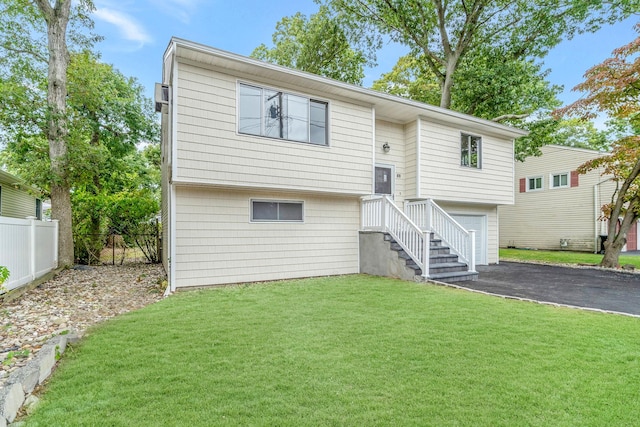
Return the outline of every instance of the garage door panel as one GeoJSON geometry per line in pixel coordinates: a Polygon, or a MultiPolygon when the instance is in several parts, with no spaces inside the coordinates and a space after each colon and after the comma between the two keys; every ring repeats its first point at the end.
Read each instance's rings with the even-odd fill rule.
{"type": "Polygon", "coordinates": [[[461,225],[468,230],[475,230],[476,234],[476,240],[475,244],[476,250],[476,264],[485,265],[488,263],[487,259],[487,254],[488,250],[487,245],[487,219],[486,215],[460,215],[452,214],[451,216],[461,225]]]}

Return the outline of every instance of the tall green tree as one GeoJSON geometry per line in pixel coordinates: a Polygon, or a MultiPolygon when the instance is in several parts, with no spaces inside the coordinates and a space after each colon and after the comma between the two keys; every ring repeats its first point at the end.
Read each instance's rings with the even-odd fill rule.
{"type": "MultiPolygon", "coordinates": [[[[133,225],[150,219],[157,213],[159,181],[156,156],[159,132],[151,101],[144,96],[144,89],[135,79],[126,77],[110,65],[101,63],[95,55],[87,51],[71,54],[67,74],[66,118],[68,129],[66,138],[67,148],[66,178],[72,190],[73,231],[79,238],[77,257],[85,261],[91,260],[89,254],[97,254],[104,243],[99,235],[110,229],[116,230],[120,233],[131,232],[133,225]],[[143,151],[141,144],[148,145],[143,151]]],[[[47,106],[41,88],[46,85],[46,77],[42,75],[29,86],[19,84],[20,77],[12,75],[0,82],[0,87],[16,95],[0,112],[0,122],[7,145],[2,157],[12,169],[47,192],[51,190],[51,172],[46,140],[41,129],[45,125],[47,106]],[[28,120],[23,116],[29,111],[28,120]]]]}
{"type": "MultiPolygon", "coordinates": [[[[640,36],[632,42],[613,51],[613,56],[585,72],[585,80],[573,89],[587,93],[581,99],[557,111],[557,115],[572,115],[588,119],[604,112],[617,121],[617,131],[626,129],[628,133],[620,135],[619,139],[613,142],[611,153],[585,163],[578,170],[583,173],[600,167],[604,167],[604,174],[612,175],[614,180],[618,185],[610,203],[603,206],[603,212],[608,220],[608,238],[604,244],[605,253],[600,265],[607,267],[617,267],[620,253],[627,240],[627,234],[632,225],[640,219],[640,36]],[[621,127],[619,123],[626,123],[626,127],[621,127]]],[[[636,29],[640,34],[640,24],[636,24],[636,29]]]]}
{"type": "MultiPolygon", "coordinates": [[[[24,78],[36,80],[37,72],[46,69],[46,109],[34,108],[37,117],[34,124],[42,132],[37,136],[32,136],[39,141],[38,148],[43,149],[42,142],[46,139],[49,177],[49,188],[52,206],[52,218],[59,221],[58,257],[60,266],[69,266],[74,262],[72,225],[71,188],[69,177],[68,135],[69,131],[66,100],[67,92],[67,70],[69,63],[69,44],[89,45],[92,40],[84,36],[78,28],[83,26],[91,28],[92,23],[88,16],[93,9],[93,3],[89,0],[79,0],[72,5],[72,0],[3,0],[0,4],[0,66],[14,72],[21,70],[25,72],[24,78]]],[[[35,89],[23,86],[15,97],[27,95],[35,89]]],[[[25,109],[21,111],[27,114],[22,120],[30,122],[35,118],[25,109]]],[[[19,81],[19,77],[13,79],[12,85],[19,81]]]]}
{"type": "Polygon", "coordinates": [[[606,22],[614,22],[640,9],[638,0],[616,0],[609,2],[596,2],[589,0],[479,0],[473,1],[455,0],[325,0],[335,13],[343,17],[340,22],[351,23],[351,28],[365,26],[377,28],[379,34],[385,34],[409,47],[416,58],[420,59],[436,78],[440,87],[440,107],[451,108],[454,83],[459,80],[456,74],[464,57],[475,50],[490,46],[500,50],[507,62],[541,57],[564,38],[573,36],[577,32],[594,30],[606,22]]]}
{"type": "MultiPolygon", "coordinates": [[[[530,130],[530,135],[516,140],[516,158],[521,160],[530,155],[539,153],[539,147],[554,141],[554,135],[558,122],[549,116],[553,110],[561,105],[557,98],[560,88],[549,83],[541,66],[528,59],[506,60],[500,49],[486,46],[467,55],[462,61],[457,71],[459,78],[452,96],[451,109],[491,120],[498,121],[530,130]]],[[[372,88],[438,106],[440,99],[440,86],[437,78],[421,59],[411,54],[401,58],[391,71],[375,81],[372,88]]]]}
{"type": "Polygon", "coordinates": [[[364,66],[371,63],[363,50],[351,46],[348,36],[338,22],[330,16],[329,9],[325,6],[321,6],[318,12],[308,18],[299,12],[292,16],[283,18],[277,23],[275,32],[272,37],[273,47],[268,47],[263,43],[252,52],[251,56],[266,61],[354,84],[361,85],[364,77],[364,66]]]}

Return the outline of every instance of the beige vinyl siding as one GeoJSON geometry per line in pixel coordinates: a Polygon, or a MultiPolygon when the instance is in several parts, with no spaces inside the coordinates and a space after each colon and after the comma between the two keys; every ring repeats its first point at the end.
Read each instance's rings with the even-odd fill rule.
{"type": "Polygon", "coordinates": [[[465,129],[422,120],[421,135],[422,142],[421,153],[421,196],[448,201],[464,201],[474,203],[509,204],[513,203],[512,181],[513,177],[513,145],[511,141],[465,129]],[[460,141],[462,132],[482,137],[481,160],[481,169],[465,167],[460,165],[460,141]]]}
{"type": "MultiPolygon", "coordinates": [[[[351,194],[369,194],[371,190],[371,148],[373,129],[371,108],[336,100],[329,100],[328,121],[329,135],[329,146],[323,146],[241,134],[237,133],[236,113],[238,80],[231,76],[189,64],[179,63],[178,111],[177,180],[223,186],[234,186],[289,189],[351,194]]],[[[289,92],[315,97],[301,90],[289,92]]],[[[270,87],[278,88],[274,82],[270,87]]]]}
{"type": "Polygon", "coordinates": [[[231,191],[213,189],[178,187],[176,191],[177,197],[176,247],[175,262],[177,287],[197,286],[315,276],[358,273],[359,268],[358,255],[359,197],[334,197],[294,193],[231,191]],[[250,199],[267,199],[304,202],[304,223],[268,222],[250,222],[250,199]]]}
{"type": "Polygon", "coordinates": [[[547,146],[542,148],[542,157],[528,157],[524,163],[517,161],[514,186],[515,196],[515,206],[500,206],[500,247],[512,246],[530,248],[560,250],[560,239],[569,239],[567,249],[587,251],[594,251],[596,243],[596,235],[601,231],[606,234],[604,223],[596,220],[596,211],[604,203],[609,202],[615,186],[612,181],[604,182],[608,177],[602,177],[600,169],[579,176],[579,185],[575,187],[551,188],[551,175],[568,172],[570,182],[570,172],[586,161],[600,156],[599,152],[556,146],[547,146]],[[531,176],[543,176],[543,190],[520,193],[519,179],[531,176]],[[595,200],[594,187],[598,188],[599,200],[595,200]]]}
{"type": "Polygon", "coordinates": [[[17,189],[12,185],[0,182],[1,191],[0,200],[0,215],[8,217],[19,218],[23,219],[30,216],[36,217],[36,198],[21,189],[17,189]]]}
{"type": "Polygon", "coordinates": [[[404,198],[413,198],[417,197],[416,182],[417,167],[416,156],[416,144],[417,136],[416,132],[417,126],[417,120],[410,122],[405,125],[405,172],[402,178],[404,182],[405,193],[404,198]]]}
{"type": "Polygon", "coordinates": [[[487,263],[494,264],[498,262],[499,258],[498,233],[498,210],[496,206],[488,205],[473,205],[447,202],[445,201],[436,201],[440,206],[451,215],[472,215],[485,216],[487,220],[486,223],[487,228],[486,232],[487,246],[487,263]]]}
{"type": "Polygon", "coordinates": [[[401,207],[405,197],[405,181],[404,177],[405,173],[405,146],[404,125],[378,120],[376,122],[376,131],[375,154],[376,164],[387,165],[393,165],[395,169],[394,184],[394,201],[401,207]],[[388,153],[383,152],[383,143],[389,143],[390,149],[388,153]]]}

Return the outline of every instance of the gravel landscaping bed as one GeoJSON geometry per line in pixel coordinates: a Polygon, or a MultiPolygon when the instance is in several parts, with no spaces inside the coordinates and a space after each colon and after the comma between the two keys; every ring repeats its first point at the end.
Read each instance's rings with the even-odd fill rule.
{"type": "Polygon", "coordinates": [[[55,335],[72,331],[81,336],[90,326],[120,314],[141,308],[162,299],[166,284],[166,277],[161,264],[130,264],[121,266],[103,266],[81,267],[62,271],[56,277],[25,293],[13,301],[1,303],[0,308],[0,387],[11,372],[24,365],[35,356],[45,342],[55,335]]]}

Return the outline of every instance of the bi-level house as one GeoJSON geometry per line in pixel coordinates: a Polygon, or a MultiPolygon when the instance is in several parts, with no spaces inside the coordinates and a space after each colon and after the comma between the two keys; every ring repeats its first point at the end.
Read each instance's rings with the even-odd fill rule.
{"type": "Polygon", "coordinates": [[[463,264],[466,271],[448,275],[474,273],[475,265],[498,262],[498,206],[513,204],[513,140],[526,132],[485,120],[252,59],[182,39],[172,38],[164,55],[163,80],[156,88],[156,109],[162,112],[162,143],[164,259],[172,291],[177,288],[315,276],[367,273],[406,276],[394,263],[405,262],[412,273],[424,278],[442,278],[447,267],[463,264]]]}

